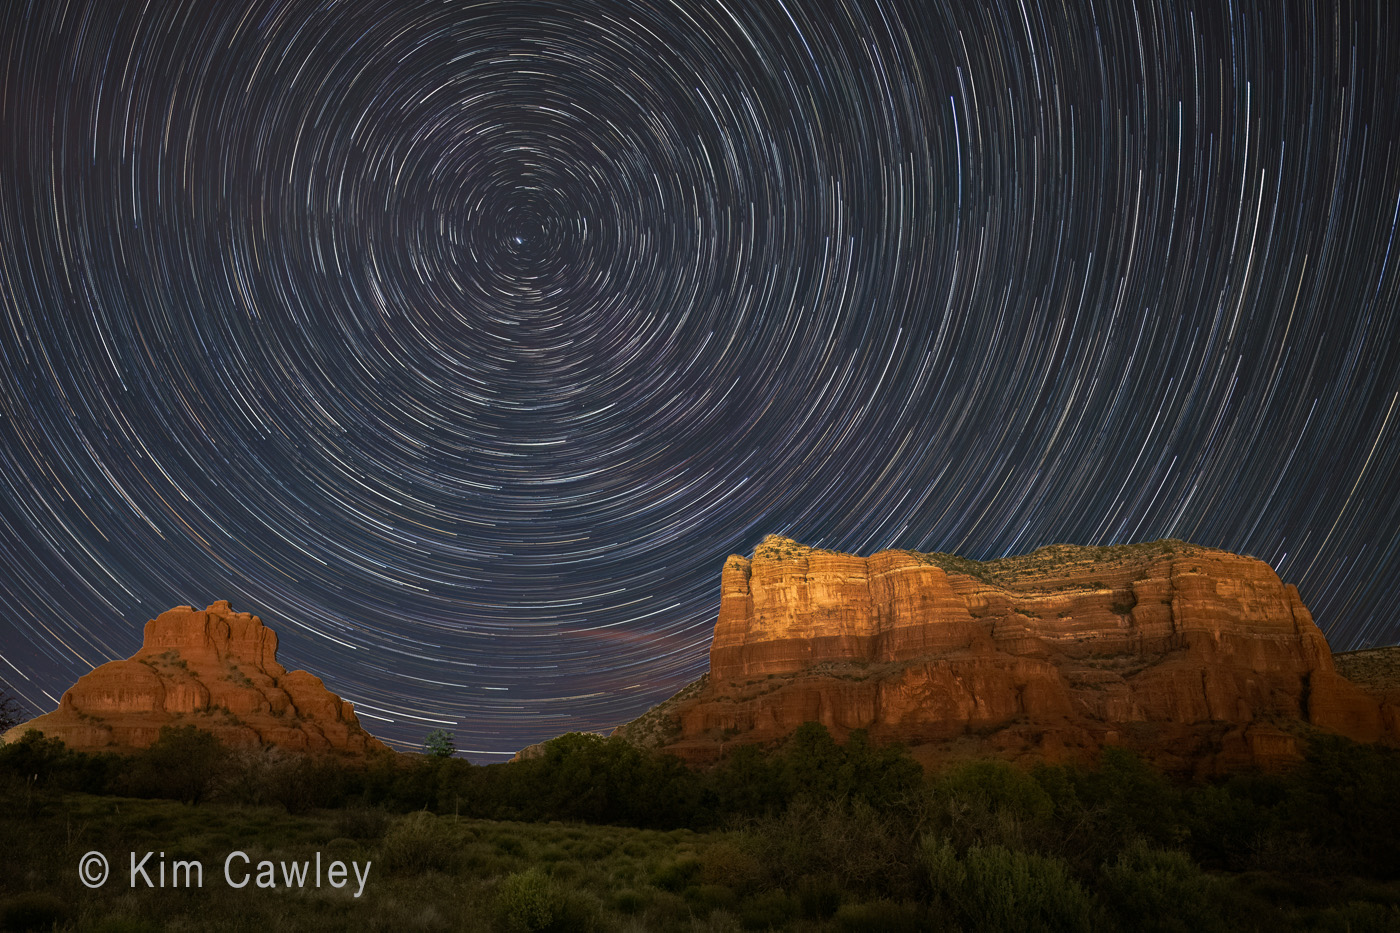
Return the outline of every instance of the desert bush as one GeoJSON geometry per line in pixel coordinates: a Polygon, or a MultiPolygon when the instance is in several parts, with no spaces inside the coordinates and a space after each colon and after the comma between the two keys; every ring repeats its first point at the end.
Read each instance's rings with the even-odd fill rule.
{"type": "Polygon", "coordinates": [[[677,892],[691,884],[702,868],[701,860],[692,856],[683,857],[667,862],[652,874],[649,882],[657,888],[668,891],[677,892]]]}
{"type": "Polygon", "coordinates": [[[924,812],[924,827],[927,832],[948,838],[960,851],[972,846],[999,845],[1037,850],[1052,843],[1060,836],[1053,820],[1057,804],[1033,775],[1002,761],[979,761],[969,763],[931,780],[927,788],[924,812]]]}
{"type": "Polygon", "coordinates": [[[111,754],[88,754],[71,750],[59,739],[46,737],[37,730],[30,729],[16,742],[0,744],[0,775],[13,776],[15,785],[31,791],[80,791],[88,793],[108,793],[114,782],[114,776],[127,769],[127,760],[111,754]]]}
{"type": "Polygon", "coordinates": [[[191,725],[177,728],[168,726],[162,728],[156,741],[133,759],[129,777],[131,791],[138,796],[166,797],[189,803],[199,803],[225,779],[230,758],[228,751],[214,734],[191,725]]]}
{"type": "Polygon", "coordinates": [[[739,897],[733,890],[725,886],[704,884],[690,886],[681,891],[682,895],[692,907],[698,916],[704,916],[716,910],[730,910],[737,904],[739,897]]]}
{"type": "Polygon", "coordinates": [[[1091,896],[1081,887],[1063,861],[997,846],[971,847],[960,860],[948,841],[929,837],[923,842],[923,858],[936,904],[947,920],[967,928],[1033,931],[1087,931],[1099,928],[1097,907],[1091,896]]]}
{"type": "Polygon", "coordinates": [[[1393,904],[1386,905],[1369,902],[1350,902],[1339,907],[1322,912],[1314,917],[1312,928],[1325,933],[1391,933],[1400,928],[1400,906],[1393,904]]]}
{"type": "Polygon", "coordinates": [[[708,845],[699,856],[700,864],[699,879],[703,884],[721,885],[742,894],[750,892],[765,882],[768,876],[768,869],[754,853],[752,844],[745,845],[742,837],[730,835],[708,845]]]}
{"type": "Polygon", "coordinates": [[[649,930],[664,930],[675,929],[690,922],[693,918],[689,905],[679,894],[657,890],[648,903],[646,910],[639,918],[635,918],[635,925],[632,929],[649,930]]]}
{"type": "Polygon", "coordinates": [[[400,818],[385,834],[380,849],[386,870],[406,874],[415,874],[430,871],[451,872],[458,862],[458,842],[442,818],[425,811],[418,811],[400,818]]]}
{"type": "Polygon", "coordinates": [[[781,812],[800,796],[823,802],[838,800],[860,801],[880,813],[912,815],[924,777],[920,767],[900,745],[873,746],[863,729],[852,732],[844,745],[838,745],[824,725],[811,721],[800,726],[776,752],[766,753],[754,746],[740,746],[718,767],[705,775],[705,789],[713,810],[701,814],[722,821],[725,817],[774,815],[781,812]]]}
{"type": "Polygon", "coordinates": [[[798,914],[799,906],[795,899],[782,890],[770,890],[752,895],[741,902],[737,910],[738,919],[744,928],[750,930],[763,930],[780,928],[798,914]]]}
{"type": "Polygon", "coordinates": [[[1109,746],[1102,749],[1097,770],[1072,772],[1077,782],[1078,800],[1090,802],[1085,811],[1092,826],[1091,840],[1098,840],[1106,854],[1116,854],[1137,838],[1142,838],[1156,846],[1170,848],[1179,844],[1189,835],[1186,825],[1186,811],[1181,805],[1181,791],[1160,771],[1154,768],[1130,750],[1109,746]]]}
{"type": "Polygon", "coordinates": [[[312,755],[271,746],[255,746],[228,751],[216,777],[216,783],[211,795],[230,802],[252,805],[280,804],[291,814],[305,813],[312,809],[336,806],[343,801],[348,776],[343,765],[330,757],[312,755]]]}
{"type": "Polygon", "coordinates": [[[334,807],[343,801],[344,769],[340,762],[328,756],[290,754],[275,765],[269,776],[269,788],[271,800],[282,805],[289,813],[298,814],[317,808],[334,807]]]}
{"type": "Polygon", "coordinates": [[[1223,918],[1220,883],[1200,870],[1187,854],[1177,851],[1156,850],[1139,841],[1125,850],[1114,863],[1103,867],[1099,886],[1104,902],[1124,927],[1151,933],[1190,933],[1229,929],[1223,918]]]}
{"type": "Polygon", "coordinates": [[[503,923],[508,929],[524,931],[544,931],[554,929],[563,918],[563,897],[553,882],[539,869],[533,868],[523,872],[512,874],[503,879],[497,890],[495,901],[503,923]]]}
{"type": "Polygon", "coordinates": [[[620,913],[628,915],[639,913],[646,909],[651,899],[648,893],[634,888],[624,888],[616,891],[611,897],[610,902],[611,907],[620,913]]]}
{"type": "Polygon", "coordinates": [[[844,905],[836,912],[835,920],[839,929],[853,933],[920,933],[930,929],[925,910],[916,904],[898,903],[886,900],[877,900],[868,903],[844,905]]]}
{"type": "Polygon", "coordinates": [[[1303,766],[1289,778],[1284,820],[1289,828],[1306,830],[1318,847],[1327,850],[1327,863],[1333,871],[1340,869],[1378,878],[1400,878],[1400,839],[1394,828],[1400,825],[1400,796],[1394,792],[1396,777],[1400,772],[1400,750],[1384,746],[1360,744],[1340,736],[1321,734],[1309,738],[1303,766]]]}
{"type": "Polygon", "coordinates": [[[383,811],[375,808],[357,807],[350,807],[337,812],[333,828],[336,836],[356,840],[374,841],[383,838],[389,826],[389,816],[383,811]]]}
{"type": "Polygon", "coordinates": [[[922,886],[917,867],[917,841],[910,826],[891,817],[883,816],[861,801],[832,801],[821,803],[800,797],[782,815],[750,821],[740,838],[753,858],[768,869],[768,884],[792,889],[803,876],[829,877],[850,891],[900,897],[913,896],[922,886]]]}

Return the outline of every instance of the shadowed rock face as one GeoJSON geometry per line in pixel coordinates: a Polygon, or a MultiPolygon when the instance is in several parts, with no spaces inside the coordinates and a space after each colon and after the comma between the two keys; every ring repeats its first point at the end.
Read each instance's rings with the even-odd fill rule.
{"type": "Polygon", "coordinates": [[[63,696],[58,709],[11,730],[3,738],[13,741],[32,728],[82,750],[145,748],[154,742],[163,726],[194,725],[214,733],[228,745],[274,745],[301,750],[360,754],[386,747],[361,727],[351,705],[329,691],[319,678],[305,671],[288,672],[276,661],[277,635],[252,614],[234,612],[225,600],[201,610],[179,606],[146,623],[142,648],[133,658],[105,663],[80,678],[63,696]]]}
{"type": "Polygon", "coordinates": [[[1295,589],[1259,560],[1174,541],[1114,547],[1052,546],[1021,557],[981,563],[944,555],[885,550],[868,558],[820,551],[774,536],[761,543],[752,560],[732,555],[725,564],[708,682],[697,695],[669,704],[670,730],[651,728],[671,750],[693,760],[714,758],[725,743],[768,741],[782,737],[805,721],[821,722],[839,736],[862,727],[876,739],[905,742],[927,761],[957,751],[1057,758],[1114,742],[1134,746],[1169,768],[1203,771],[1281,763],[1299,755],[1291,724],[1306,723],[1368,742],[1400,735],[1396,709],[1336,674],[1327,643],[1295,589]]]}

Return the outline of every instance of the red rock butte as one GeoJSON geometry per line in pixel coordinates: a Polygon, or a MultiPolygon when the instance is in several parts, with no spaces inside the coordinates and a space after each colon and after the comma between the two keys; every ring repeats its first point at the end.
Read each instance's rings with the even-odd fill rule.
{"type": "Polygon", "coordinates": [[[213,733],[230,746],[274,745],[290,749],[358,755],[387,748],[362,728],[351,705],[329,691],[319,678],[305,671],[286,671],[277,661],[278,636],[254,614],[233,611],[228,601],[219,601],[201,611],[185,605],[168,610],[145,624],[143,646],[131,659],[108,662],[83,675],[62,697],[58,709],[8,731],[3,740],[14,741],[33,728],[76,749],[90,751],[144,748],[154,743],[162,727],[193,725],[213,733]]]}
{"type": "Polygon", "coordinates": [[[731,555],[724,567],[708,676],[618,732],[633,741],[665,748],[691,761],[715,760],[729,745],[777,741],[806,721],[821,722],[839,738],[865,728],[873,740],[905,743],[923,763],[978,755],[1046,759],[1088,757],[1103,744],[1126,744],[1171,770],[1211,773],[1249,765],[1276,766],[1300,757],[1299,738],[1310,726],[1369,742],[1400,737],[1400,709],[1337,675],[1327,643],[1293,585],[1286,584],[1261,560],[1176,541],[1105,547],[1052,546],[1021,556],[980,563],[944,554],[884,551],[867,558],[815,549],[772,535],[748,559],[731,555]]]}

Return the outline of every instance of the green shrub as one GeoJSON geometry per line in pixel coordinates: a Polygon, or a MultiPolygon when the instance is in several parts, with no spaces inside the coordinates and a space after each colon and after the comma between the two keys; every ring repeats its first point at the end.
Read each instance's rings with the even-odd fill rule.
{"type": "Polygon", "coordinates": [[[902,898],[912,895],[922,886],[917,873],[917,842],[909,827],[901,820],[883,816],[861,800],[816,802],[807,798],[798,798],[781,816],[753,821],[742,838],[752,857],[767,870],[770,883],[793,889],[803,876],[829,876],[847,890],[902,898]]]}
{"type": "Polygon", "coordinates": [[[337,812],[334,825],[336,836],[350,839],[371,841],[381,839],[385,834],[389,825],[389,817],[383,810],[361,807],[350,807],[337,812]]]}
{"type": "Polygon", "coordinates": [[[520,857],[524,857],[525,853],[525,846],[519,839],[514,836],[503,836],[496,839],[496,847],[501,853],[512,856],[520,857]]]}
{"type": "Polygon", "coordinates": [[[129,761],[115,754],[87,754],[71,750],[59,739],[47,737],[37,730],[29,728],[18,741],[0,744],[0,776],[11,776],[15,779],[12,786],[23,787],[28,798],[35,792],[74,790],[98,794],[110,792],[114,776],[129,770],[129,761]]]}
{"type": "Polygon", "coordinates": [[[721,909],[727,910],[733,908],[739,899],[738,895],[731,889],[722,885],[692,885],[684,890],[682,894],[698,915],[702,916],[721,909]]]}
{"type": "Polygon", "coordinates": [[[929,789],[929,828],[946,836],[960,849],[976,845],[1004,845],[1011,848],[1038,848],[1035,843],[1058,836],[1052,821],[1056,807],[1054,799],[1034,776],[1002,761],[979,761],[966,764],[932,782],[929,789]]]}
{"type": "Polygon", "coordinates": [[[1289,780],[1290,798],[1285,807],[1294,827],[1306,830],[1317,847],[1327,850],[1327,865],[1332,870],[1350,870],[1369,877],[1400,878],[1400,837],[1394,830],[1400,823],[1400,795],[1395,794],[1395,775],[1400,772],[1400,750],[1376,744],[1360,744],[1338,735],[1313,735],[1308,741],[1304,766],[1289,780]]]}
{"type": "Polygon", "coordinates": [[[228,751],[214,734],[191,725],[178,728],[167,726],[162,728],[156,741],[135,758],[130,774],[131,788],[138,796],[166,797],[194,804],[205,798],[227,774],[230,759],[228,751]]]}
{"type": "Polygon", "coordinates": [[[621,913],[629,915],[638,913],[644,910],[650,902],[650,897],[645,893],[632,888],[627,888],[618,891],[612,895],[611,902],[612,908],[621,913]]]}
{"type": "Polygon", "coordinates": [[[878,900],[869,903],[844,905],[836,912],[835,919],[839,928],[854,933],[920,933],[929,929],[925,911],[916,905],[885,900],[878,900]]]}
{"type": "Polygon", "coordinates": [[[741,894],[748,893],[764,883],[768,874],[767,867],[751,852],[752,846],[743,845],[740,837],[723,839],[707,846],[700,855],[699,879],[703,884],[722,885],[741,894]]]}
{"type": "Polygon", "coordinates": [[[442,729],[436,729],[429,732],[425,738],[424,749],[431,756],[437,758],[449,758],[453,756],[456,750],[454,737],[452,733],[442,729]]]}
{"type": "Polygon", "coordinates": [[[284,755],[273,762],[267,773],[266,786],[269,802],[280,804],[291,814],[305,813],[312,809],[333,806],[341,800],[344,781],[343,768],[332,758],[293,753],[284,755]]]}
{"type": "Polygon", "coordinates": [[[996,846],[969,848],[961,860],[947,840],[925,839],[923,845],[923,856],[936,905],[954,922],[969,928],[1033,931],[1088,931],[1096,928],[1096,904],[1073,877],[1063,861],[996,846]]]}
{"type": "Polygon", "coordinates": [[[400,818],[385,834],[380,847],[386,870],[406,874],[415,874],[431,871],[451,872],[458,862],[458,841],[445,824],[445,819],[424,811],[418,811],[400,818]]]}
{"type": "Polygon", "coordinates": [[[700,860],[691,856],[686,856],[666,864],[653,874],[651,882],[655,887],[668,891],[677,892],[688,886],[700,872],[702,865],[700,860]]]}
{"type": "Polygon", "coordinates": [[[1101,891],[1107,905],[1125,928],[1164,933],[1189,933],[1229,929],[1221,917],[1222,910],[1220,884],[1200,870],[1186,853],[1152,849],[1140,842],[1125,850],[1114,864],[1105,866],[1101,874],[1101,891]]]}
{"type": "Polygon", "coordinates": [[[509,875],[501,882],[496,894],[496,905],[503,922],[510,930],[543,931],[551,929],[562,919],[563,909],[562,897],[551,880],[539,869],[533,868],[523,872],[509,875]]]}
{"type": "Polygon", "coordinates": [[[1400,928],[1400,907],[1394,904],[1384,905],[1368,902],[1350,902],[1339,907],[1322,913],[1314,918],[1314,928],[1325,933],[1391,933],[1400,928]]]}
{"type": "Polygon", "coordinates": [[[537,867],[526,871],[512,874],[503,879],[497,889],[494,904],[501,926],[509,931],[544,931],[548,933],[588,933],[600,927],[603,910],[601,902],[591,893],[564,888],[537,867]]]}
{"type": "Polygon", "coordinates": [[[741,925],[748,930],[762,930],[780,928],[798,913],[798,906],[794,899],[780,889],[756,894],[742,901],[737,912],[741,925]]]}

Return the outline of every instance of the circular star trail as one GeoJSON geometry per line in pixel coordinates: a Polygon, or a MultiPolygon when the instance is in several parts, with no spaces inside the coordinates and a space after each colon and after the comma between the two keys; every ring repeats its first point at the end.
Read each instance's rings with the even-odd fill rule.
{"type": "Polygon", "coordinates": [[[1055,542],[1103,544],[1170,536],[1258,555],[1298,585],[1336,649],[1399,640],[1400,558],[1400,23],[1389,5],[990,2],[411,2],[407,0],[117,3],[15,0],[0,12],[0,684],[40,712],[88,667],[135,651],[144,620],[172,605],[227,598],[280,630],[284,663],[317,671],[388,741],[410,748],[441,726],[482,761],[551,735],[624,722],[705,669],[723,559],[774,532],[849,552],[904,547],[992,558],[1055,542]]]}

